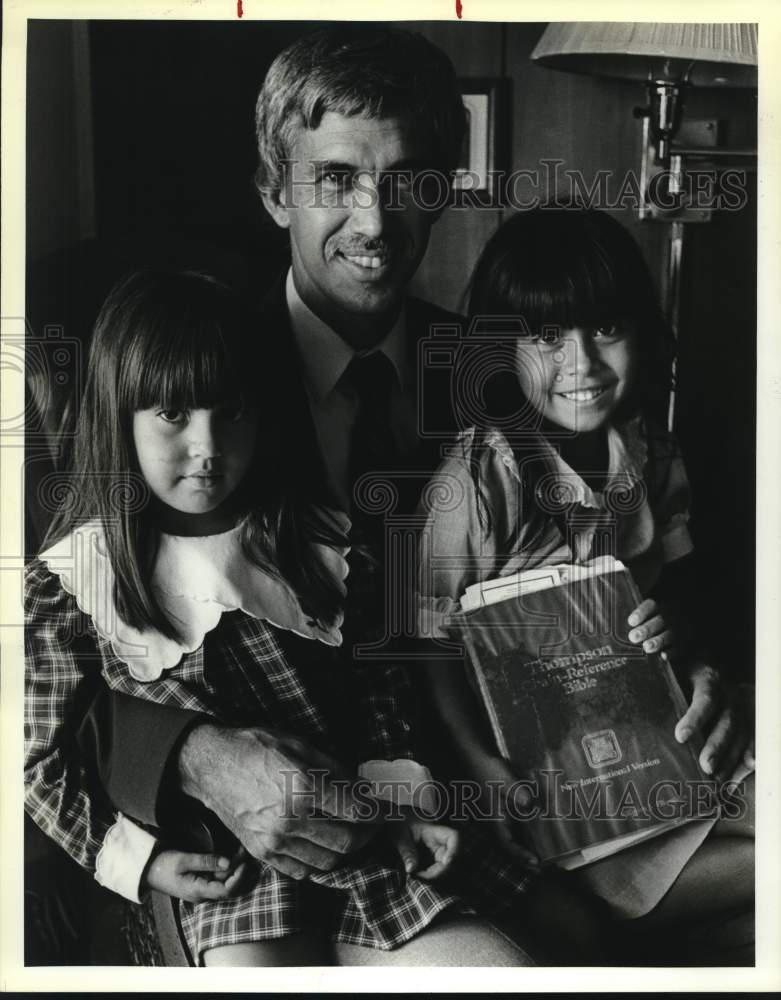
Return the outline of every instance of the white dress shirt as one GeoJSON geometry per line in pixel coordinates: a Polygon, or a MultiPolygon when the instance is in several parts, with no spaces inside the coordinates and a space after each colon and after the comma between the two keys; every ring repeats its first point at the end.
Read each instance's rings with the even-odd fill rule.
{"type": "Polygon", "coordinates": [[[348,512],[350,508],[351,485],[348,481],[348,463],[350,441],[360,402],[351,387],[341,380],[354,355],[379,351],[385,354],[393,366],[396,376],[390,399],[391,428],[403,450],[412,450],[418,442],[415,409],[415,377],[407,356],[405,310],[401,311],[397,320],[383,340],[369,351],[357,352],[334,330],[322,320],[304,303],[296,289],[291,268],[286,279],[286,300],[294,339],[301,363],[306,391],[319,444],[331,485],[348,512]]]}

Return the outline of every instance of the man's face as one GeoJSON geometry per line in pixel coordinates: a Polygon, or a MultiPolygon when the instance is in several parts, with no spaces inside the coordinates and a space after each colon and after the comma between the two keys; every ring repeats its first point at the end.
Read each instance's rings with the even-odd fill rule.
{"type": "Polygon", "coordinates": [[[425,144],[404,120],[351,117],[327,111],[316,130],[301,129],[292,147],[284,190],[264,200],[276,223],[290,229],[295,286],[306,304],[355,347],[366,346],[382,337],[399,313],[407,286],[426,251],[434,214],[418,206],[412,194],[418,189],[409,180],[426,162],[425,144]]]}

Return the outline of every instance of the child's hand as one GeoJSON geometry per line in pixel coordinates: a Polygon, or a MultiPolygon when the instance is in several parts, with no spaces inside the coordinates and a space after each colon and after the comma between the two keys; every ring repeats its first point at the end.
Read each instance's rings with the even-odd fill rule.
{"type": "Polygon", "coordinates": [[[676,647],[675,636],[672,630],[668,628],[655,601],[651,599],[646,599],[628,616],[628,623],[631,628],[628,638],[633,643],[642,643],[644,653],[663,653],[665,658],[675,657],[676,647]]]}
{"type": "Polygon", "coordinates": [[[145,873],[144,882],[147,887],[190,902],[224,899],[240,894],[248,869],[247,856],[242,847],[232,860],[211,854],[192,853],[169,849],[163,849],[153,857],[145,873]]]}
{"type": "Polygon", "coordinates": [[[414,873],[419,879],[436,880],[448,871],[458,852],[459,846],[459,834],[455,829],[414,817],[410,817],[404,822],[395,821],[391,824],[391,833],[407,873],[414,873]],[[417,869],[421,863],[419,845],[423,847],[433,859],[433,863],[421,871],[417,869]]]}

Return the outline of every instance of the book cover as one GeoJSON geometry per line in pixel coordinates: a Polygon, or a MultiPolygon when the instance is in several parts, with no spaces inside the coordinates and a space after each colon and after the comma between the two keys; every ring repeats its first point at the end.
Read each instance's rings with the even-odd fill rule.
{"type": "Polygon", "coordinates": [[[687,706],[668,663],[657,654],[648,654],[628,640],[628,616],[642,601],[629,572],[622,568],[478,606],[450,617],[448,633],[466,646],[477,688],[490,718],[498,750],[536,790],[536,805],[522,817],[540,860],[573,867],[685,822],[702,809],[710,787],[696,760],[700,748],[676,742],[673,729],[687,706]]]}

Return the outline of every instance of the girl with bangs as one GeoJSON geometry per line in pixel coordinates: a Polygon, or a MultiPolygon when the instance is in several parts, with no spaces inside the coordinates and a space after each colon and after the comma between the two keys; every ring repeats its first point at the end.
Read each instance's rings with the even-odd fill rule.
{"type": "Polygon", "coordinates": [[[232,291],[207,275],[196,272],[157,272],[149,270],[132,275],[112,289],[96,322],[65,504],[54,516],[44,547],[49,548],[85,522],[98,522],[114,572],[118,614],[133,629],[152,627],[168,638],[176,639],[178,627],[155,598],[148,584],[164,531],[183,537],[209,535],[237,526],[242,551],[253,563],[288,581],[325,632],[332,628],[340,612],[342,588],[307,550],[308,536],[322,530],[324,540],[343,539],[342,526],[310,523],[314,512],[299,500],[303,488],[286,456],[279,439],[280,403],[285,392],[278,379],[263,376],[264,365],[257,348],[259,319],[232,291]]]}
{"type": "MultiPolygon", "coordinates": [[[[700,767],[718,781],[737,780],[753,770],[753,736],[749,731],[750,706],[729,698],[684,624],[692,579],[684,559],[693,549],[687,528],[689,489],[679,448],[665,428],[673,346],[640,251],[625,228],[603,212],[553,204],[518,215],[503,225],[486,245],[473,275],[469,308],[471,323],[453,379],[464,400],[480,399],[485,417],[462,433],[429,487],[419,578],[420,633],[432,637],[447,636],[439,629],[470,585],[527,569],[615,556],[629,568],[645,599],[629,618],[629,640],[670,658],[690,681],[691,705],[676,727],[675,738],[684,744],[698,731],[703,740],[700,767]],[[437,497],[453,498],[439,507],[437,497]]],[[[632,925],[639,929],[753,905],[753,817],[747,820],[695,820],[667,834],[566,875],[565,883],[597,895],[620,918],[643,918],[632,925]]],[[[461,754],[462,776],[507,789],[518,781],[487,736],[461,661],[441,661],[429,667],[435,705],[461,754]]],[[[507,801],[494,830],[505,850],[515,854],[520,827],[508,818],[507,801]]],[[[728,964],[733,958],[726,949],[717,957],[728,964]]]]}
{"type": "Polygon", "coordinates": [[[262,343],[259,321],[227,287],[200,273],[142,271],[114,287],[99,314],[93,338],[66,504],[55,519],[41,555],[26,568],[26,809],[36,823],[102,884],[135,902],[150,888],[176,897],[180,924],[194,963],[233,965],[328,964],[317,941],[330,920],[334,939],[390,949],[413,937],[456,898],[428,883],[448,871],[459,842],[454,830],[407,815],[340,868],[300,881],[248,856],[214,815],[181,795],[169,804],[170,830],[150,829],[117,811],[105,795],[79,725],[86,701],[101,680],[124,695],[196,711],[208,719],[234,726],[268,724],[294,747],[298,735],[320,752],[324,768],[353,780],[362,760],[386,759],[390,729],[407,723],[385,719],[383,697],[359,682],[347,658],[336,658],[345,590],[348,520],[340,513],[308,504],[294,467],[302,456],[280,433],[284,381],[254,345],[262,343]],[[333,890],[325,912],[317,892],[333,890]],[[431,861],[419,866],[415,843],[431,861]]]}

